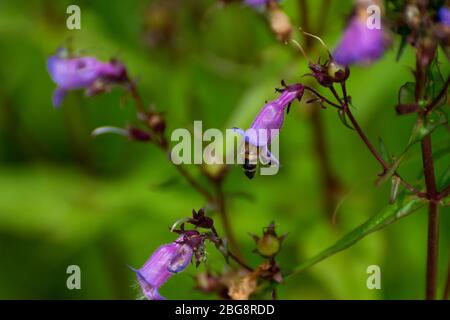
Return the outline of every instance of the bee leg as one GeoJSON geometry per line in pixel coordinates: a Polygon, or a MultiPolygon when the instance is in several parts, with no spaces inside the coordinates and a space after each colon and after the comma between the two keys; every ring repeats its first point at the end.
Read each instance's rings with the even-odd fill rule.
{"type": "Polygon", "coordinates": [[[277,158],[266,148],[262,154],[261,155],[263,159],[265,165],[271,166],[274,165],[278,167],[280,166],[280,164],[277,158]]]}

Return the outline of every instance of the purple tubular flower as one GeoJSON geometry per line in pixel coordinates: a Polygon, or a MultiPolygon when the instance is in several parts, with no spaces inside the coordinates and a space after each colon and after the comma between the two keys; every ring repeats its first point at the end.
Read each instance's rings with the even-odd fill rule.
{"type": "Polygon", "coordinates": [[[267,148],[270,144],[273,138],[279,133],[284,121],[284,113],[285,111],[295,99],[301,100],[304,92],[304,86],[300,84],[295,84],[293,85],[287,86],[283,89],[279,90],[282,94],[277,99],[266,104],[255,118],[250,128],[245,131],[236,127],[234,130],[244,136],[245,142],[259,148],[263,149],[266,156],[277,164],[278,164],[278,160],[271,155],[267,148]]]}
{"type": "Polygon", "coordinates": [[[249,6],[256,8],[259,8],[267,4],[270,0],[244,0],[244,3],[249,6]]]}
{"type": "Polygon", "coordinates": [[[385,35],[381,27],[380,29],[369,29],[366,23],[366,18],[357,15],[352,18],[345,30],[340,42],[334,52],[333,57],[336,62],[341,65],[346,66],[353,64],[369,64],[381,58],[384,53],[386,46],[386,42],[385,35]]]}
{"type": "Polygon", "coordinates": [[[450,26],[450,8],[443,6],[438,11],[438,18],[441,23],[445,25],[450,26]]]}
{"type": "Polygon", "coordinates": [[[147,261],[141,269],[132,269],[136,274],[140,286],[146,298],[150,300],[164,300],[165,298],[160,295],[158,290],[172,275],[181,272],[188,266],[193,256],[193,251],[192,247],[184,242],[184,236],[182,236],[172,243],[163,245],[157,249],[147,261]]]}
{"type": "Polygon", "coordinates": [[[93,57],[64,58],[57,54],[48,58],[47,65],[48,71],[52,79],[58,86],[53,95],[53,106],[59,107],[68,91],[78,89],[87,89],[88,95],[90,90],[94,91],[94,85],[99,79],[109,83],[122,81],[126,76],[126,71],[123,65],[114,61],[110,62],[102,62],[93,57]]]}

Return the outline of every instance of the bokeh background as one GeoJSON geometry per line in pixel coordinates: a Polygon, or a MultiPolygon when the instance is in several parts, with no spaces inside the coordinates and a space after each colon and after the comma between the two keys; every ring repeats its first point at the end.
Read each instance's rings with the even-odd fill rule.
{"type": "MultiPolygon", "coordinates": [[[[1,0],[0,8],[0,299],[133,299],[139,296],[134,275],[126,265],[139,267],[158,246],[176,238],[167,229],[172,223],[204,205],[204,200],[180,177],[161,152],[151,145],[131,143],[118,136],[103,136],[93,140],[89,132],[101,125],[125,126],[133,117],[134,107],[120,89],[87,100],[81,92],[71,93],[58,111],[51,107],[51,94],[55,87],[46,70],[46,58],[63,44],[104,59],[120,58],[138,80],[138,86],[146,101],[167,114],[168,132],[176,128],[192,126],[194,120],[202,120],[204,128],[247,127],[266,100],[273,99],[280,79],[296,83],[307,70],[307,64],[295,48],[277,41],[260,13],[238,4],[222,7],[212,0],[68,1],[33,0],[25,1],[1,0]],[[81,6],[82,30],[66,30],[66,8],[70,3],[81,6]],[[82,290],[66,289],[66,267],[72,264],[81,266],[82,290]]],[[[337,214],[339,224],[333,227],[324,208],[318,162],[314,147],[309,107],[295,103],[280,136],[282,169],[277,176],[258,176],[252,181],[247,180],[240,167],[231,168],[225,187],[226,192],[248,192],[250,197],[233,197],[228,204],[234,232],[249,262],[255,265],[262,260],[252,252],[253,242],[247,232],[258,233],[274,219],[280,233],[289,232],[280,257],[281,267],[288,269],[330,245],[341,236],[387,205],[390,188],[388,184],[375,188],[374,181],[379,168],[354,132],[343,126],[334,110],[322,110],[331,165],[345,188],[337,214]]],[[[364,239],[351,248],[289,279],[279,290],[281,299],[420,299],[424,296],[427,215],[422,210],[364,239]],[[382,273],[382,290],[368,290],[366,268],[373,264],[380,265],[382,273]]],[[[416,116],[396,117],[394,108],[399,87],[411,78],[413,55],[409,50],[395,63],[397,40],[386,56],[370,68],[353,67],[349,87],[360,123],[374,143],[380,135],[393,153],[401,152],[416,116]]],[[[318,1],[309,1],[312,9],[309,16],[313,27],[326,23],[325,41],[331,48],[336,44],[353,1],[332,1],[326,21],[322,19],[318,1]]],[[[196,269],[191,265],[183,274],[173,277],[160,292],[170,299],[213,299],[193,289],[196,269]]],[[[449,208],[442,210],[439,290],[441,294],[448,262],[450,216],[449,208]]],[[[411,182],[420,178],[421,164],[417,146],[401,171],[411,182]]],[[[285,0],[282,4],[295,26],[301,26],[298,1],[285,0]]],[[[210,249],[208,264],[217,271],[224,267],[224,260],[210,249]]],[[[437,148],[448,142],[448,131],[441,128],[432,137],[437,148]]],[[[441,175],[448,166],[450,158],[446,156],[437,161],[437,176],[441,175]]],[[[308,53],[315,59],[322,50],[308,53]]],[[[444,62],[444,73],[450,69],[444,62]]]]}

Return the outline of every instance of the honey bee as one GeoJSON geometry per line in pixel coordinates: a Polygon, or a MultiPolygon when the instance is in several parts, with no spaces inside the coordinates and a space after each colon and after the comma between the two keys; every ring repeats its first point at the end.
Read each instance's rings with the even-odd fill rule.
{"type": "Polygon", "coordinates": [[[244,160],[243,169],[244,173],[249,179],[253,178],[257,170],[259,153],[258,147],[253,145],[248,142],[244,142],[244,160]]]}
{"type": "Polygon", "coordinates": [[[243,136],[244,136],[244,141],[241,146],[240,159],[243,160],[243,170],[245,175],[250,179],[254,177],[259,166],[267,167],[267,166],[271,167],[274,165],[279,166],[278,160],[269,150],[267,143],[258,143],[258,139],[252,139],[250,134],[238,128],[232,128],[237,132],[243,136]]]}

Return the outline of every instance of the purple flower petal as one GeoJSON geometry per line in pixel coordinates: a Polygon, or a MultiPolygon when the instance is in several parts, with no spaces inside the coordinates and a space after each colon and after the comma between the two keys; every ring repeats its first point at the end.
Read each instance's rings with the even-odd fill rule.
{"type": "Polygon", "coordinates": [[[60,106],[63,100],[66,95],[66,91],[65,90],[60,88],[56,88],[53,93],[52,98],[52,102],[54,107],[56,108],[60,106]]]}
{"type": "Polygon", "coordinates": [[[58,88],[53,97],[53,104],[58,107],[61,103],[63,98],[63,92],[78,89],[88,89],[92,87],[97,80],[103,80],[106,82],[120,82],[126,77],[126,70],[122,64],[114,62],[102,62],[93,57],[64,58],[57,54],[56,55],[49,57],[47,61],[47,69],[53,81],[57,84],[58,88]]]}
{"type": "Polygon", "coordinates": [[[158,300],[165,299],[159,293],[159,289],[173,274],[181,272],[187,267],[193,256],[193,249],[188,245],[182,243],[184,237],[182,236],[174,242],[170,244],[163,245],[157,249],[147,261],[142,268],[137,270],[133,269],[136,273],[137,279],[143,292],[147,299],[152,300],[158,300]]]}
{"type": "Polygon", "coordinates": [[[366,64],[371,63],[381,58],[384,53],[386,45],[384,33],[382,29],[370,29],[367,27],[366,20],[356,15],[350,22],[346,28],[339,44],[333,54],[335,61],[339,64],[347,66],[353,64],[366,64]]]}
{"type": "Polygon", "coordinates": [[[438,11],[438,17],[440,22],[448,26],[450,26],[450,8],[443,6],[438,11]]]}
{"type": "Polygon", "coordinates": [[[270,1],[268,0],[245,0],[244,3],[249,6],[256,7],[262,6],[267,4],[270,1]]]}
{"type": "Polygon", "coordinates": [[[281,95],[275,100],[267,103],[261,110],[254,120],[250,128],[245,133],[246,141],[255,146],[260,147],[269,145],[274,137],[279,133],[284,121],[284,114],[287,107],[296,99],[300,99],[303,95],[304,89],[302,85],[291,85],[293,86],[288,86],[283,90],[281,95]]]}
{"type": "Polygon", "coordinates": [[[174,273],[178,273],[184,270],[188,265],[191,261],[193,255],[193,251],[191,247],[189,245],[183,244],[184,245],[180,245],[176,252],[170,261],[167,268],[169,272],[174,273]]]}

